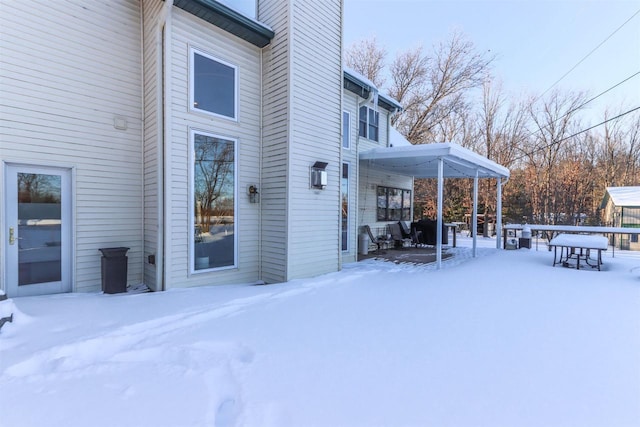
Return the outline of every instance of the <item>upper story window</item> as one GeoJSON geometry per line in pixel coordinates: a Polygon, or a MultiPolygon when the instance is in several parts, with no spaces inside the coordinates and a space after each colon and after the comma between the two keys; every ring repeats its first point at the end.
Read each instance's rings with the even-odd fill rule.
{"type": "Polygon", "coordinates": [[[366,106],[362,106],[359,111],[359,136],[367,138],[374,141],[379,141],[379,113],[371,108],[366,106]]]}
{"type": "Polygon", "coordinates": [[[343,128],[342,143],[342,147],[345,149],[350,149],[350,131],[351,127],[350,120],[350,116],[351,116],[349,112],[343,111],[343,119],[342,124],[343,128]]]}
{"type": "Polygon", "coordinates": [[[248,17],[256,19],[256,12],[257,8],[256,4],[256,0],[218,0],[219,2],[228,6],[248,17]]]}
{"type": "Polygon", "coordinates": [[[190,57],[191,66],[190,95],[191,109],[231,119],[237,119],[237,67],[197,50],[191,48],[190,57]]]}

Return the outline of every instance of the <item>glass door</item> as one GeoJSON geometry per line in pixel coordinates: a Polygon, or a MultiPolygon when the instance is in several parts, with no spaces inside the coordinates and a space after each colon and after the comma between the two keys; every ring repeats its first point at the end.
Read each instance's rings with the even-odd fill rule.
{"type": "Polygon", "coordinates": [[[6,218],[6,274],[7,292],[9,296],[26,296],[65,292],[71,291],[71,235],[70,170],[62,169],[12,165],[7,167],[5,202],[7,211],[6,218]]]}

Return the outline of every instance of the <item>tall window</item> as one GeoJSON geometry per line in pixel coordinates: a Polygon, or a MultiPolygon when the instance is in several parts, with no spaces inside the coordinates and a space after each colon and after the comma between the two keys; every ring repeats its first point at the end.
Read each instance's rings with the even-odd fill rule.
{"type": "Polygon", "coordinates": [[[348,245],[349,239],[349,163],[343,163],[342,166],[341,191],[341,222],[342,230],[341,247],[342,251],[348,251],[349,249],[348,245]]]}
{"type": "Polygon", "coordinates": [[[194,220],[192,237],[193,241],[193,258],[192,263],[193,271],[197,271],[225,267],[232,267],[236,265],[236,241],[235,236],[236,212],[235,208],[236,194],[236,142],[211,135],[193,131],[192,136],[194,153],[193,172],[193,216],[194,220]]]}
{"type": "Polygon", "coordinates": [[[190,93],[191,109],[227,118],[236,119],[237,115],[237,67],[191,48],[191,78],[190,93]]]}
{"type": "Polygon", "coordinates": [[[377,189],[377,221],[390,221],[411,220],[410,216],[411,210],[411,191],[401,189],[379,186],[377,189]]]}
{"type": "Polygon", "coordinates": [[[342,145],[344,149],[350,149],[350,113],[349,113],[345,111],[343,113],[343,137],[342,141],[343,141],[342,145]]]}
{"type": "Polygon", "coordinates": [[[379,113],[376,111],[366,106],[362,106],[359,111],[359,136],[367,138],[374,141],[379,141],[379,113]]]}

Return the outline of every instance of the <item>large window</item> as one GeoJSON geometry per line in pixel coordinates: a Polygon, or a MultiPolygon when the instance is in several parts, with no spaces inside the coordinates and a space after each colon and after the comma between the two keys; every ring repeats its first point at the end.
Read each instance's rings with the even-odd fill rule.
{"type": "Polygon", "coordinates": [[[192,131],[193,151],[194,155],[193,168],[193,251],[192,268],[196,271],[225,267],[232,267],[236,265],[236,194],[236,142],[196,131],[192,131]]]}
{"type": "Polygon", "coordinates": [[[379,186],[377,189],[377,221],[390,221],[411,220],[410,216],[411,210],[411,191],[402,189],[379,186]]]}
{"type": "Polygon", "coordinates": [[[375,141],[379,141],[379,113],[376,111],[366,106],[362,106],[359,111],[359,136],[367,138],[375,141]]]}
{"type": "Polygon", "coordinates": [[[237,67],[191,48],[191,80],[190,93],[191,109],[227,118],[236,119],[237,115],[237,67]]]}
{"type": "Polygon", "coordinates": [[[341,247],[342,251],[348,251],[349,249],[348,245],[349,239],[349,163],[343,163],[342,166],[341,193],[341,224],[342,228],[341,241],[341,247]]]}
{"type": "Polygon", "coordinates": [[[350,127],[351,129],[350,120],[350,113],[349,113],[345,111],[343,113],[343,123],[342,121],[343,130],[342,141],[343,141],[342,145],[344,149],[350,149],[350,127]]]}

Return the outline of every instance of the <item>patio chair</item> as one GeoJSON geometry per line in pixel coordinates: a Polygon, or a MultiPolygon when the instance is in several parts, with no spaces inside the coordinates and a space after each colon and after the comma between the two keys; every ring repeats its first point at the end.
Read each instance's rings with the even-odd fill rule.
{"type": "Polygon", "coordinates": [[[388,225],[394,244],[396,248],[402,248],[408,245],[410,246],[412,243],[412,238],[404,237],[402,231],[401,227],[399,223],[394,223],[388,225]]]}
{"type": "Polygon", "coordinates": [[[402,232],[403,238],[411,240],[411,244],[416,248],[421,245],[420,237],[422,233],[414,227],[410,227],[407,223],[403,221],[399,221],[398,225],[399,224],[402,232]]]}
{"type": "Polygon", "coordinates": [[[373,234],[369,225],[365,225],[364,228],[366,231],[372,243],[376,244],[377,248],[377,253],[380,253],[381,246],[385,246],[385,249],[389,243],[389,242],[386,238],[380,237],[375,237],[373,234]]]}

